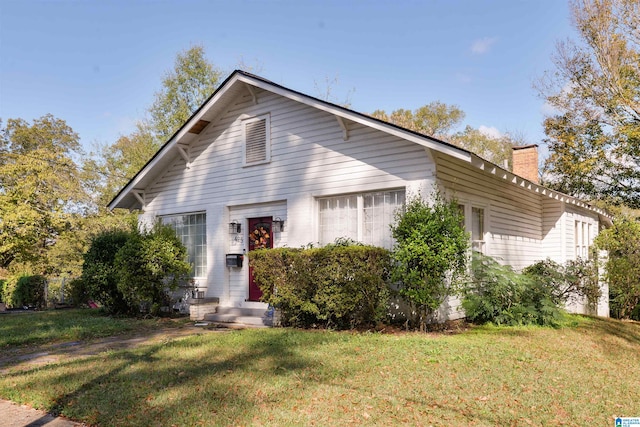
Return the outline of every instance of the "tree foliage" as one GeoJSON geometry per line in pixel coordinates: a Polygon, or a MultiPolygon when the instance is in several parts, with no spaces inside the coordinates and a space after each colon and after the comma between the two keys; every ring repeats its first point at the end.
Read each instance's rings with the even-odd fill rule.
{"type": "Polygon", "coordinates": [[[467,125],[462,131],[454,132],[466,115],[459,107],[438,101],[433,101],[413,111],[402,109],[395,110],[389,114],[382,110],[377,110],[372,113],[372,117],[395,124],[404,128],[443,140],[459,147],[470,151],[485,159],[501,166],[511,163],[513,145],[517,145],[520,141],[509,134],[505,134],[497,137],[488,135],[480,130],[467,125]]]}
{"type": "Polygon", "coordinates": [[[169,139],[190,117],[195,111],[214,91],[218,87],[223,72],[214,66],[206,59],[204,47],[196,45],[185,51],[178,54],[176,58],[173,70],[166,73],[162,83],[162,89],[155,94],[155,100],[149,110],[151,116],[150,125],[155,136],[163,142],[169,139]]]}
{"type": "Polygon", "coordinates": [[[55,242],[59,235],[69,228],[85,210],[89,200],[83,185],[82,172],[74,161],[74,156],[81,154],[79,136],[62,120],[50,115],[46,115],[29,123],[21,119],[9,119],[6,126],[0,130],[0,268],[8,268],[13,264],[30,264],[37,273],[47,274],[52,267],[47,260],[47,251],[55,242]]]}
{"type": "Polygon", "coordinates": [[[597,237],[595,242],[597,247],[608,252],[608,258],[605,265],[606,277],[609,286],[611,314],[615,317],[622,318],[629,318],[633,316],[640,321],[640,313],[638,307],[640,303],[640,223],[631,219],[623,217],[615,221],[612,227],[602,231],[597,237]]]}
{"type": "Polygon", "coordinates": [[[146,163],[150,160],[160,147],[160,143],[155,139],[148,123],[140,121],[136,126],[136,130],[128,135],[122,135],[112,144],[98,147],[98,151],[94,157],[87,160],[84,168],[93,172],[87,182],[93,192],[97,206],[106,206],[113,198],[146,163]]]}
{"type": "Polygon", "coordinates": [[[402,109],[395,110],[389,114],[382,110],[377,110],[372,113],[371,116],[423,134],[439,138],[447,138],[451,131],[465,118],[465,114],[459,107],[438,101],[434,101],[413,111],[402,109]]]}
{"type": "Polygon", "coordinates": [[[547,73],[538,86],[547,103],[557,111],[544,122],[550,154],[546,164],[547,184],[557,189],[582,197],[607,199],[610,203],[640,207],[640,37],[638,33],[640,26],[640,6],[636,0],[574,0],[571,4],[574,25],[579,39],[558,42],[553,61],[556,69],[547,73]]]}
{"type": "Polygon", "coordinates": [[[392,253],[393,262],[392,281],[399,284],[399,293],[412,304],[417,315],[415,321],[422,330],[426,324],[444,301],[446,297],[456,290],[456,285],[465,272],[469,242],[469,238],[464,228],[464,221],[455,200],[445,201],[441,195],[435,194],[432,204],[428,204],[419,196],[407,201],[404,212],[397,213],[396,222],[392,229],[392,233],[397,242],[392,253]]]}

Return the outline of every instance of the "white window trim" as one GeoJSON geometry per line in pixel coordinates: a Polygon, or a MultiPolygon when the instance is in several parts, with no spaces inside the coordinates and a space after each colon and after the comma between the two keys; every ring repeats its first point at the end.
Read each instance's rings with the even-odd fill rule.
{"type": "Polygon", "coordinates": [[[462,205],[464,209],[465,230],[469,233],[469,240],[472,248],[474,240],[472,240],[472,208],[476,208],[483,209],[483,239],[478,242],[483,242],[483,254],[488,255],[490,254],[489,247],[489,238],[490,234],[489,229],[489,224],[490,208],[488,204],[467,199],[456,199],[458,205],[462,205]]]}
{"type": "Polygon", "coordinates": [[[270,163],[271,159],[271,153],[270,114],[267,113],[262,115],[249,118],[241,121],[242,135],[242,163],[243,167],[247,167],[252,166],[263,164],[270,163]],[[266,150],[265,160],[255,162],[247,163],[246,158],[246,142],[247,138],[246,131],[246,125],[253,122],[259,121],[261,120],[265,120],[265,139],[266,137],[265,152],[266,150]]]}

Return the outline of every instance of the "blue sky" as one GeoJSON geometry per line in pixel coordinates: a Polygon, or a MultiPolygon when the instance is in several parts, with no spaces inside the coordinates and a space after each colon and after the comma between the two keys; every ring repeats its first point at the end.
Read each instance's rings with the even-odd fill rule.
{"type": "Polygon", "coordinates": [[[135,122],[144,116],[165,73],[172,68],[176,54],[195,44],[203,45],[210,61],[229,73],[243,63],[253,67],[257,74],[295,90],[319,97],[326,87],[326,80],[338,80],[331,90],[336,102],[349,98],[353,110],[364,112],[402,108],[413,109],[436,100],[459,106],[466,113],[465,124],[523,134],[529,144],[541,142],[544,103],[532,86],[534,81],[552,67],[551,58],[556,41],[572,36],[567,2],[562,0],[340,1],[118,1],[66,1],[0,0],[0,117],[30,120],[48,113],[65,120],[79,134],[87,152],[97,143],[113,143],[119,135],[132,131],[135,122]]]}

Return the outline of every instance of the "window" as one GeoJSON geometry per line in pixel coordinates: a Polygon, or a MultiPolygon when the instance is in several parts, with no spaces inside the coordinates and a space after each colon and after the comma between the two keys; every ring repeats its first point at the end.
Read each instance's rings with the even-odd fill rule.
{"type": "Polygon", "coordinates": [[[574,230],[575,254],[576,259],[580,258],[589,259],[589,250],[591,241],[590,237],[591,233],[591,224],[581,221],[577,220],[575,221],[574,230]]]}
{"type": "Polygon", "coordinates": [[[477,207],[471,207],[471,232],[472,248],[479,252],[484,253],[485,249],[484,228],[484,209],[477,207]]]}
{"type": "Polygon", "coordinates": [[[485,231],[485,209],[482,207],[459,204],[458,208],[464,219],[464,226],[468,232],[470,230],[471,238],[471,245],[473,250],[483,253],[486,253],[485,231]]]}
{"type": "Polygon", "coordinates": [[[207,272],[206,269],[206,213],[196,213],[194,214],[186,214],[163,216],[161,218],[162,223],[170,226],[175,230],[177,235],[185,246],[187,250],[189,263],[191,263],[193,269],[192,274],[193,277],[205,277],[207,272]]]}
{"type": "Polygon", "coordinates": [[[243,161],[244,165],[249,165],[265,163],[270,161],[270,128],[269,115],[243,121],[244,143],[244,156],[243,161]]]}
{"type": "Polygon", "coordinates": [[[390,226],[394,221],[395,211],[405,203],[405,190],[395,190],[332,197],[318,199],[319,205],[319,239],[322,244],[333,243],[337,238],[346,237],[367,244],[389,248],[393,247],[393,240],[391,234],[390,226]]]}

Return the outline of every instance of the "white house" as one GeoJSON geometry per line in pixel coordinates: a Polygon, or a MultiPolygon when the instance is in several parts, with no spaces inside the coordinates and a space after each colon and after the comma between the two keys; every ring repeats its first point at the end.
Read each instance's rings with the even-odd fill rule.
{"type": "MultiPolygon", "coordinates": [[[[392,244],[389,227],[395,211],[410,194],[430,195],[436,187],[461,202],[474,247],[519,269],[548,257],[560,263],[589,254],[589,247],[601,228],[611,223],[606,213],[576,198],[537,185],[537,147],[531,146],[514,151],[514,173],[489,162],[468,151],[287,88],[246,72],[234,71],[111,202],[109,208],[141,209],[141,219],[148,221],[159,219],[173,224],[188,249],[198,289],[203,292],[202,304],[192,306],[192,317],[200,318],[217,306],[264,309],[259,291],[252,282],[246,255],[241,267],[234,264],[257,245],[298,247],[312,242],[331,243],[338,237],[348,237],[366,243],[388,247],[392,244]]],[[[579,302],[568,309],[608,316],[608,289],[603,289],[604,296],[596,308],[579,302]]],[[[455,302],[450,302],[449,317],[459,317],[455,302]]]]}

